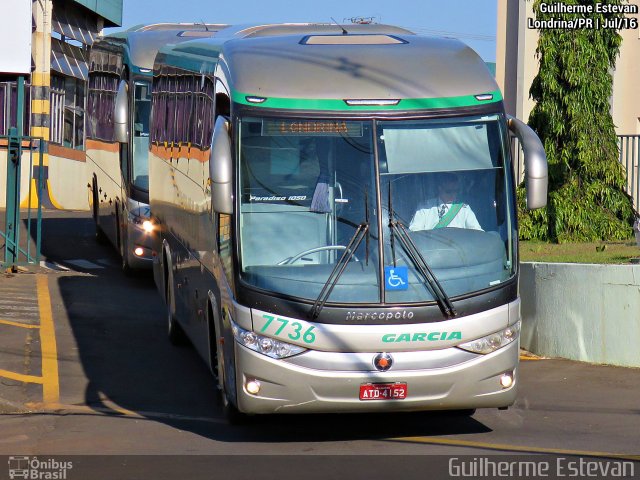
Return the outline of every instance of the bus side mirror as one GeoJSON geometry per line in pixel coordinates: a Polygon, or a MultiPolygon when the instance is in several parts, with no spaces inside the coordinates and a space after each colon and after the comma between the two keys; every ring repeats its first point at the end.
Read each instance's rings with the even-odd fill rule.
{"type": "Polygon", "coordinates": [[[548,173],[548,168],[546,155],[542,143],[534,131],[527,125],[523,122],[512,116],[507,116],[507,122],[509,129],[518,139],[523,149],[525,167],[526,203],[528,209],[534,209],[541,208],[547,205],[548,173]]]}
{"type": "Polygon", "coordinates": [[[226,214],[233,214],[233,161],[231,153],[231,145],[229,131],[230,125],[228,120],[220,114],[215,123],[212,141],[211,154],[209,164],[209,170],[211,185],[212,207],[215,212],[226,214]]]}
{"type": "Polygon", "coordinates": [[[115,100],[114,111],[114,128],[115,140],[120,143],[129,143],[129,131],[128,127],[129,111],[128,88],[126,81],[122,80],[119,85],[115,100]]]}

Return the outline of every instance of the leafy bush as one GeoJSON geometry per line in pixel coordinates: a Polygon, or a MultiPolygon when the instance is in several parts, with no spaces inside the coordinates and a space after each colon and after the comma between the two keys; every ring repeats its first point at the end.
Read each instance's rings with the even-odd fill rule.
{"type": "MultiPolygon", "coordinates": [[[[532,83],[530,94],[536,104],[531,113],[528,123],[538,134],[544,145],[549,164],[549,201],[546,208],[532,211],[525,210],[525,194],[523,184],[518,189],[518,202],[520,214],[520,238],[529,240],[533,239],[557,242],[626,239],[631,237],[634,214],[631,197],[625,192],[626,172],[618,160],[619,155],[615,128],[611,117],[609,100],[611,96],[613,80],[610,72],[614,69],[622,38],[614,29],[541,29],[537,50],[540,65],[539,72],[532,83]]],[[[560,14],[542,13],[539,6],[544,0],[534,0],[534,11],[538,20],[578,18],[582,14],[560,14]]],[[[592,4],[595,9],[595,3],[622,4],[622,0],[561,0],[555,3],[578,4],[592,4]]],[[[602,19],[620,14],[593,14],[589,17],[602,19]]]]}

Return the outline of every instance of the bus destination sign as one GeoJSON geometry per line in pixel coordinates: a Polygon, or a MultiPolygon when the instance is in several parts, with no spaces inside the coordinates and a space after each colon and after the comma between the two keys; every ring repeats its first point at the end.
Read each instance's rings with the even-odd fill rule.
{"type": "Polygon", "coordinates": [[[332,120],[263,120],[262,131],[262,136],[339,136],[362,137],[362,124],[359,122],[351,122],[340,120],[330,121],[332,120]]]}

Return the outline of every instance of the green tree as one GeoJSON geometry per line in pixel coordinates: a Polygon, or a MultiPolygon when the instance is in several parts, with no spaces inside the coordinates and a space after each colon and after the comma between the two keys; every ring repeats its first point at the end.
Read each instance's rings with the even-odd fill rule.
{"type": "MultiPolygon", "coordinates": [[[[522,185],[518,190],[521,239],[536,239],[556,242],[625,239],[631,237],[634,214],[631,197],[625,193],[626,173],[618,160],[617,138],[610,112],[609,100],[612,93],[612,76],[622,39],[616,30],[607,28],[581,29],[550,28],[540,31],[537,53],[540,63],[539,72],[532,83],[530,94],[536,104],[530,115],[529,124],[538,134],[544,145],[549,164],[549,200],[546,208],[530,211],[525,210],[525,193],[522,185]]],[[[560,14],[542,13],[539,6],[545,0],[534,0],[534,10],[537,20],[559,19],[568,20],[584,16],[601,22],[605,19],[619,14],[595,14],[595,4],[621,4],[622,0],[557,0],[553,2],[577,5],[593,5],[594,14],[560,14]]]]}

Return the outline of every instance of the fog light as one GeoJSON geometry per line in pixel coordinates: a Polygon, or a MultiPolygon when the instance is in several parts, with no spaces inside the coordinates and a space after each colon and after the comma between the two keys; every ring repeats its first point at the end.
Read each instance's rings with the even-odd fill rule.
{"type": "Polygon", "coordinates": [[[151,233],[154,229],[154,226],[152,222],[148,220],[145,220],[142,224],[142,226],[143,230],[147,233],[151,233]]]}
{"type": "Polygon", "coordinates": [[[259,393],[261,386],[260,382],[257,380],[250,380],[245,383],[245,388],[247,392],[253,395],[257,395],[259,393]]]}
{"type": "Polygon", "coordinates": [[[501,375],[500,379],[500,383],[502,387],[506,389],[507,388],[511,387],[513,383],[513,377],[512,373],[505,373],[501,375]]]}
{"type": "Polygon", "coordinates": [[[134,249],[134,254],[137,256],[143,256],[144,252],[143,248],[139,247],[138,247],[134,249]]]}

